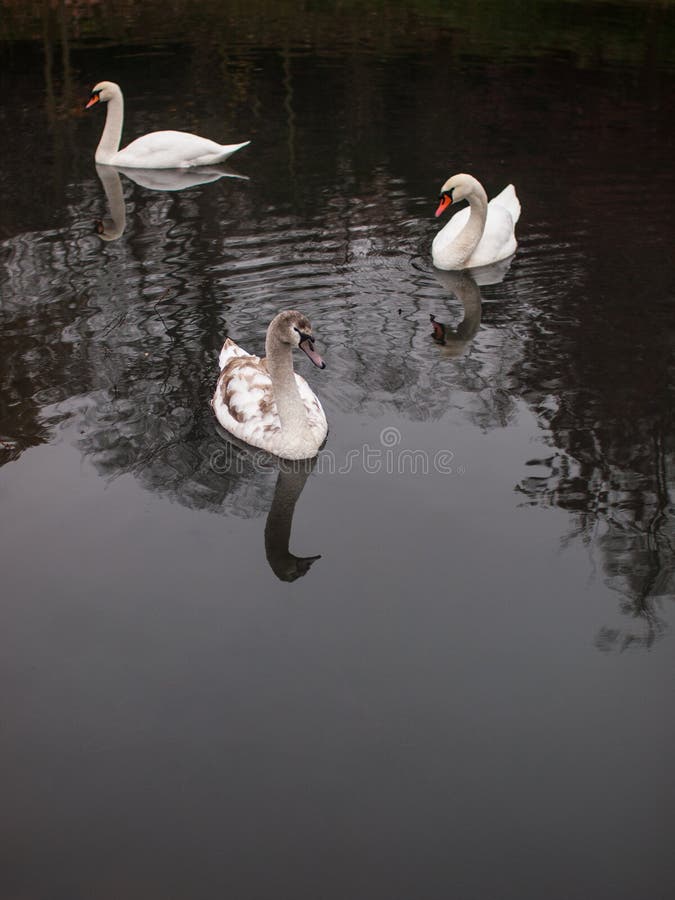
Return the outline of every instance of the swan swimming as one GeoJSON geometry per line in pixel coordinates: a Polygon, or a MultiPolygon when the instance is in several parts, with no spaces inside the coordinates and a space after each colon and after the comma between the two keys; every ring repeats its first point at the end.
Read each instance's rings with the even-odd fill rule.
{"type": "Polygon", "coordinates": [[[159,131],[146,134],[133,141],[125,148],[119,150],[124,116],[124,101],[120,86],[113,82],[103,81],[94,86],[85,110],[100,102],[108,103],[104,128],[95,155],[96,164],[149,169],[187,168],[195,166],[209,166],[223,161],[236,151],[248,145],[250,141],[237,144],[221,145],[209,139],[185,132],[175,131],[159,131]]]}
{"type": "Polygon", "coordinates": [[[292,350],[297,347],[303,351],[317,368],[324,369],[326,365],[314,348],[314,339],[310,321],[299,311],[284,311],[275,316],[268,327],[266,339],[266,357],[262,359],[246,352],[228,338],[224,344],[219,356],[220,374],[211,403],[215,414],[221,425],[236,438],[285,459],[303,459],[315,456],[325,439],[328,428],[322,405],[305,380],[293,370],[292,350]]]}
{"type": "Polygon", "coordinates": [[[486,266],[512,256],[516,249],[515,226],[519,218],[521,209],[514,187],[510,184],[488,203],[486,192],[480,182],[471,175],[462,173],[454,175],[443,184],[440,194],[440,202],[435,215],[440,216],[448,206],[466,198],[470,208],[459,211],[436,235],[432,244],[432,261],[438,269],[453,270],[486,266]]]}

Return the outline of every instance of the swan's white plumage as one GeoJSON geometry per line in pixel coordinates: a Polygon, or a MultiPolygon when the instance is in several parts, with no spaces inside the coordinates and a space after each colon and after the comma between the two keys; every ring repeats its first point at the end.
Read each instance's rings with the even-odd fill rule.
{"type": "Polygon", "coordinates": [[[287,459],[304,459],[315,455],[325,439],[328,428],[325,414],[320,402],[303,377],[293,373],[302,408],[302,421],[297,422],[297,427],[283,427],[278,410],[267,360],[248,353],[228,338],[221,349],[219,358],[220,374],[212,400],[212,406],[219,423],[235,437],[246,443],[287,459]]]}
{"type": "Polygon", "coordinates": [[[249,141],[236,144],[221,145],[207,138],[181,131],[158,131],[141,136],[120,151],[119,146],[122,133],[124,113],[124,102],[121,89],[116,83],[104,81],[97,84],[92,91],[88,107],[100,102],[107,103],[106,121],[95,155],[96,163],[102,165],[114,165],[127,168],[156,169],[187,168],[213,165],[222,162],[235,152],[248,145],[249,141]]]}
{"type": "MultiPolygon", "coordinates": [[[[472,205],[477,199],[472,190],[466,193],[464,198],[469,200],[470,206],[456,213],[444,227],[436,235],[432,243],[432,257],[434,265],[439,268],[449,270],[487,266],[509,257],[514,254],[517,248],[517,241],[515,235],[515,226],[520,216],[521,208],[514,186],[509,184],[487,204],[484,225],[477,242],[467,255],[467,248],[461,244],[461,234],[469,222],[472,211],[472,205]]],[[[446,184],[460,178],[471,179],[485,195],[482,187],[477,181],[469,176],[454,176],[446,184]]]]}
{"type": "Polygon", "coordinates": [[[107,163],[123,167],[155,169],[184,168],[213,165],[225,160],[236,151],[248,145],[250,141],[229,145],[220,145],[209,139],[185,132],[167,130],[150,133],[136,139],[119,151],[107,163]]]}

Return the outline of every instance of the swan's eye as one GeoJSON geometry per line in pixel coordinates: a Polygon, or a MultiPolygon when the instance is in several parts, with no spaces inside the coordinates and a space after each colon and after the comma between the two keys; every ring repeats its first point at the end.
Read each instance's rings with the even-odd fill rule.
{"type": "Polygon", "coordinates": [[[299,337],[299,344],[306,340],[313,344],[314,339],[312,335],[306,333],[301,331],[301,330],[294,326],[294,330],[298,333],[299,337]]]}

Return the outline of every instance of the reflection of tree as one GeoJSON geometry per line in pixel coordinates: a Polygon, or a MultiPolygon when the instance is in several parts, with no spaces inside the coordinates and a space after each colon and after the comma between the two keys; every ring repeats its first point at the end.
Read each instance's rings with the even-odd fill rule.
{"type": "MultiPolygon", "coordinates": [[[[390,246],[391,237],[380,220],[380,203],[404,217],[405,192],[378,174],[370,205],[357,198],[334,198],[322,213],[322,237],[317,237],[316,218],[304,219],[253,206],[245,183],[232,180],[176,193],[151,192],[126,183],[124,198],[117,174],[110,174],[120,210],[126,202],[127,225],[114,242],[101,243],[92,226],[105,215],[107,203],[95,178],[81,184],[68,212],[73,227],[46,234],[22,234],[5,243],[2,266],[4,319],[22,324],[6,356],[6,364],[17,365],[25,341],[37,341],[45,350],[32,358],[33,390],[49,408],[47,418],[71,415],[78,418],[79,446],[108,477],[129,471],[145,485],[188,504],[216,508],[234,488],[210,469],[212,421],[206,402],[215,379],[217,352],[226,334],[225,311],[236,308],[237,339],[253,349],[262,349],[265,323],[283,306],[317,305],[317,290],[326,294],[316,325],[320,340],[328,340],[336,378],[322,385],[322,396],[339,408],[377,414],[394,409],[420,420],[444,416],[450,396],[459,389],[466,398],[467,411],[489,428],[506,418],[499,397],[511,404],[500,373],[479,352],[465,368],[426,365],[434,355],[423,313],[451,299],[429,271],[411,270],[406,253],[390,246]]],[[[501,353],[500,369],[517,352],[518,342],[509,341],[513,352],[501,353]]]]}
{"type": "MultiPolygon", "coordinates": [[[[541,343],[536,307],[514,305],[514,276],[499,286],[500,303],[483,306],[481,330],[471,329],[471,347],[460,360],[441,360],[429,333],[428,314],[457,310],[457,291],[438,283],[429,265],[409,266],[416,244],[391,246],[392,232],[382,222],[378,198],[385,198],[391,216],[405,218],[405,194],[378,172],[370,201],[333,197],[322,214],[323,238],[317,239],[314,217],[274,216],[272,229],[261,228],[255,214],[269,220],[267,209],[256,211],[241,183],[229,182],[225,215],[217,185],[170,195],[127,186],[128,226],[119,241],[102,245],[90,228],[105,207],[98,183],[92,178],[70,210],[74,228],[45,235],[21,235],[4,245],[3,314],[14,336],[2,358],[14,388],[14,406],[31,420],[23,444],[45,439],[48,421],[69,416],[77,421],[78,445],[100,472],[110,478],[129,472],[148,488],[190,506],[248,516],[271,509],[271,479],[214,470],[213,456],[223,449],[206,402],[214,382],[216,353],[226,332],[225,310],[233,311],[239,340],[253,349],[261,348],[263,327],[280,305],[317,304],[317,288],[326,292],[316,326],[335,376],[322,385],[322,396],[336,408],[377,415],[393,410],[418,420],[441,418],[451,405],[483,430],[504,426],[515,418],[517,395],[524,397],[543,423],[556,450],[545,478],[529,478],[520,486],[532,502],[564,507],[574,518],[577,533],[600,550],[608,582],[628,598],[621,607],[646,625],[644,635],[602,632],[601,646],[654,639],[660,627],[653,600],[671,584],[666,536],[668,454],[665,448],[666,423],[653,430],[666,396],[652,390],[650,403],[627,411],[608,402],[604,373],[565,326],[541,343]],[[633,417],[629,441],[623,424],[626,413],[633,417]],[[49,315],[34,314],[35,300],[49,315]],[[243,295],[257,302],[238,303],[243,295]]],[[[583,284],[583,273],[567,268],[576,284],[583,284]]],[[[481,289],[489,301],[496,288],[481,289]]]]}
{"type": "Polygon", "coordinates": [[[650,646],[664,628],[658,613],[658,605],[661,598],[672,596],[675,586],[675,571],[673,549],[675,538],[672,519],[668,515],[668,482],[672,484],[673,456],[665,451],[663,437],[658,426],[653,433],[640,435],[640,442],[617,442],[614,447],[601,444],[604,437],[597,428],[591,436],[595,446],[591,452],[580,453],[578,458],[559,453],[550,459],[532,463],[548,470],[548,474],[529,477],[518,486],[530,503],[561,507],[571,513],[574,524],[567,540],[579,539],[598,550],[601,555],[607,583],[622,594],[621,613],[638,621],[640,628],[604,629],[598,637],[598,645],[605,649],[641,644],[650,646]]]}
{"type": "Polygon", "coordinates": [[[34,378],[35,358],[39,352],[39,343],[35,339],[23,345],[21,352],[17,352],[17,335],[22,334],[29,323],[28,316],[22,316],[13,322],[13,329],[5,328],[0,329],[0,383],[2,387],[0,394],[0,466],[16,458],[27,448],[45,442],[48,437],[48,430],[40,420],[40,403],[36,397],[39,387],[34,378]]]}
{"type": "MultiPolygon", "coordinates": [[[[521,389],[549,431],[549,441],[556,451],[550,459],[533,462],[538,471],[518,486],[531,503],[561,507],[571,514],[574,524],[569,539],[578,538],[600,550],[607,583],[622,594],[621,612],[639,621],[639,629],[603,629],[597,644],[605,649],[636,644],[651,645],[664,627],[658,615],[658,602],[675,591],[674,545],[675,537],[669,494],[673,485],[674,462],[670,389],[673,376],[668,333],[655,333],[647,316],[636,322],[630,332],[614,339],[611,352],[605,350],[599,340],[588,342],[587,334],[603,335],[607,327],[600,311],[569,309],[570,328],[562,328],[542,346],[533,339],[527,355],[527,367],[520,372],[521,389]],[[647,371],[638,360],[645,347],[650,347],[650,362],[647,371]],[[573,336],[582,322],[584,330],[573,336]]],[[[594,288],[589,286],[585,294],[593,296],[594,288]]]]}
{"type": "MultiPolygon", "coordinates": [[[[412,13],[419,11],[415,24],[423,47],[433,46],[441,30],[456,29],[461,35],[463,49],[472,54],[487,47],[490,57],[511,56],[526,47],[533,53],[543,53],[546,47],[555,47],[567,56],[573,54],[582,61],[640,61],[642,53],[669,46],[665,36],[660,44],[657,36],[668,27],[667,4],[652,2],[619,5],[610,18],[603,9],[576,3],[539,10],[537,15],[516,15],[509,4],[450,5],[447,9],[419,0],[404,5],[376,4],[378,28],[364,28],[364,5],[362,0],[317,4],[308,16],[306,0],[289,0],[281,5],[275,0],[231,0],[224,6],[220,0],[174,0],[169,4],[160,0],[146,0],[142,5],[133,0],[115,0],[114,4],[98,0],[3,0],[4,38],[25,39],[33,36],[44,19],[58,11],[74,37],[104,37],[118,44],[143,41],[148,33],[157,41],[175,39],[176,35],[190,35],[195,43],[229,50],[233,44],[244,45],[254,36],[258,47],[301,46],[309,40],[346,50],[356,46],[381,53],[391,53],[400,45],[407,49],[412,13]],[[428,15],[432,7],[436,17],[428,15]]],[[[213,59],[209,53],[202,53],[206,79],[213,78],[213,59]]]]}

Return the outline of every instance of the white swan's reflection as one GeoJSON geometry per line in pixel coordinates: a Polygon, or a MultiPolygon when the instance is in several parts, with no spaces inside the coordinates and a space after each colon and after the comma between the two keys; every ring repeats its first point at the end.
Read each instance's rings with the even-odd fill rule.
{"type": "Polygon", "coordinates": [[[482,311],[482,298],[479,286],[500,283],[508,270],[512,257],[488,266],[466,270],[443,270],[433,267],[435,276],[445,289],[460,301],[464,310],[464,317],[455,329],[450,326],[437,320],[434,314],[430,315],[433,332],[432,337],[439,345],[443,346],[445,355],[452,357],[460,357],[467,351],[480,326],[482,311]]]}
{"type": "Polygon", "coordinates": [[[140,186],[151,190],[166,191],[178,191],[204,184],[214,182],[224,177],[245,180],[249,180],[248,176],[242,175],[232,168],[224,164],[217,166],[183,169],[147,169],[116,167],[112,167],[140,186]]]}
{"type": "Polygon", "coordinates": [[[96,229],[100,238],[105,241],[112,241],[118,239],[124,231],[126,224],[126,211],[121,180],[117,171],[114,167],[96,165],[96,171],[103,187],[108,205],[108,216],[97,222],[96,229]]]}
{"type": "MultiPolygon", "coordinates": [[[[467,274],[474,280],[477,285],[484,286],[501,283],[510,267],[511,263],[515,255],[514,253],[512,256],[489,265],[463,270],[467,274]]],[[[434,267],[434,271],[438,274],[448,274],[443,270],[439,270],[434,267]]]]}
{"type": "Polygon", "coordinates": [[[249,177],[240,174],[228,166],[222,164],[218,166],[184,169],[149,170],[117,167],[108,165],[95,165],[96,171],[104,190],[110,214],[97,223],[96,229],[100,238],[105,241],[112,241],[118,239],[124,231],[126,224],[126,212],[122,185],[119,173],[123,173],[129,179],[140,186],[150,190],[161,191],[178,191],[213,182],[225,177],[245,180],[249,177]]]}

